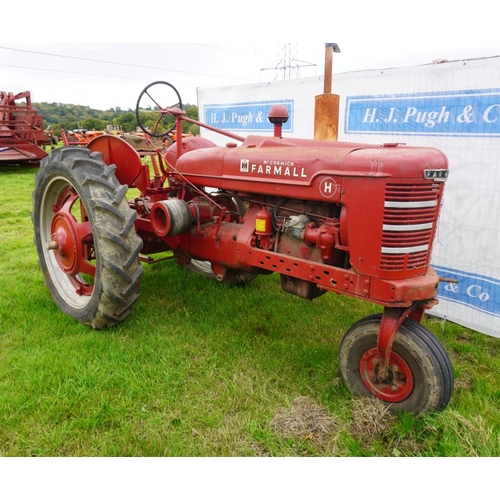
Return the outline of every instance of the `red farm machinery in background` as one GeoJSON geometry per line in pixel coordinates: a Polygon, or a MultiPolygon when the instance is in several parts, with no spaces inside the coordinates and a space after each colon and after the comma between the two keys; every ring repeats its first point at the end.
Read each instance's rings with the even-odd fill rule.
{"type": "Polygon", "coordinates": [[[136,110],[140,127],[154,139],[166,135],[161,121],[174,117],[177,137],[181,137],[184,120],[223,134],[229,142],[221,147],[202,137],[187,137],[157,151],[138,151],[120,137],[107,135],[96,138],[85,147],[65,147],[51,151],[36,176],[33,213],[36,245],[47,287],[61,310],[81,322],[100,330],[125,320],[139,296],[142,262],[154,263],[154,255],[165,252],[181,266],[228,284],[247,284],[260,275],[279,273],[283,290],[309,300],[330,291],[379,304],[383,313],[359,320],[346,333],[340,345],[339,364],[344,383],[354,394],[377,397],[393,410],[417,413],[447,407],[453,392],[453,372],[449,357],[439,341],[422,323],[425,311],[436,304],[439,277],[429,264],[448,168],[447,158],[440,150],[391,144],[375,145],[282,137],[282,125],[288,118],[286,109],[279,105],[271,108],[268,119],[274,124],[274,135],[242,137],[190,119],[183,112],[179,92],[168,82],[153,82],[140,93],[136,110]],[[156,109],[159,134],[142,126],[140,113],[144,109],[156,109]]]}
{"type": "Polygon", "coordinates": [[[94,131],[96,130],[89,131],[85,129],[75,129],[70,131],[66,131],[61,128],[61,139],[65,146],[72,146],[76,145],[85,146],[89,144],[89,142],[95,138],[105,134],[105,131],[94,131]]]}
{"type": "Polygon", "coordinates": [[[16,94],[9,92],[0,91],[0,165],[39,166],[40,160],[48,154],[43,147],[53,145],[53,138],[45,132],[43,124],[43,117],[38,114],[32,106],[30,91],[26,91],[16,94]]]}

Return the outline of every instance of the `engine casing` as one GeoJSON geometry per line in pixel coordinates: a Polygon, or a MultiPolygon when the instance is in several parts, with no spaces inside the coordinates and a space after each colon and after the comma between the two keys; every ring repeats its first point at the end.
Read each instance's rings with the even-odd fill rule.
{"type": "Polygon", "coordinates": [[[340,222],[340,236],[337,248],[348,253],[350,263],[358,274],[387,279],[405,279],[424,275],[430,263],[431,249],[436,229],[444,182],[448,173],[448,160],[442,152],[433,148],[408,147],[395,144],[377,146],[353,143],[249,136],[241,146],[209,147],[184,153],[177,161],[176,168],[189,182],[199,186],[215,188],[230,192],[337,205],[340,222]]]}

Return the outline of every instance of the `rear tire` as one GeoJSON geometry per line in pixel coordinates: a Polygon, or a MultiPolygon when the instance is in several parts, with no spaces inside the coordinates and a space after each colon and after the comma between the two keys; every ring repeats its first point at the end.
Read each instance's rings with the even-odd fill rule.
{"type": "Polygon", "coordinates": [[[377,397],[390,407],[390,411],[404,411],[417,414],[430,410],[441,410],[449,404],[453,390],[453,371],[448,355],[441,344],[430,331],[419,323],[409,318],[403,322],[395,337],[390,360],[390,380],[383,382],[376,381],[378,355],[377,350],[377,339],[382,315],[374,315],[363,319],[353,325],[345,335],[340,345],[339,362],[341,374],[348,388],[355,394],[365,397],[377,397]]]}
{"type": "Polygon", "coordinates": [[[143,243],[135,231],[136,213],[129,207],[126,197],[128,186],[119,184],[114,173],[116,167],[106,165],[102,160],[102,154],[80,147],[67,147],[52,151],[50,155],[43,159],[35,180],[32,220],[34,228],[34,239],[45,281],[53,299],[62,311],[84,324],[100,329],[117,324],[129,315],[133,305],[139,296],[139,282],[143,270],[138,258],[143,243]]]}

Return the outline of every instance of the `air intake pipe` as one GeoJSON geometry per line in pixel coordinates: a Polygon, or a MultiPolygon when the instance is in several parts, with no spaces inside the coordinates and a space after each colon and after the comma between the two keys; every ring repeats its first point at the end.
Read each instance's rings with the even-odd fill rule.
{"type": "Polygon", "coordinates": [[[174,198],[154,203],[151,209],[151,224],[155,234],[161,238],[171,236],[175,236],[183,233],[189,230],[196,216],[193,216],[192,208],[186,201],[174,198]]]}

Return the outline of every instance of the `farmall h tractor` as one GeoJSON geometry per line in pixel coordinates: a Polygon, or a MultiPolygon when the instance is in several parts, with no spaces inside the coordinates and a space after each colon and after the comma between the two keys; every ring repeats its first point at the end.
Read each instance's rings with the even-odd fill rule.
{"type": "Polygon", "coordinates": [[[278,105],[270,109],[269,119],[274,125],[274,135],[241,137],[188,118],[182,110],[180,94],[169,82],[153,82],[142,91],[137,102],[137,115],[141,128],[153,137],[161,137],[174,128],[178,137],[182,137],[182,122],[187,121],[227,136],[230,142],[221,147],[202,137],[185,137],[164,150],[141,152],[117,136],[100,136],[85,147],[64,147],[51,152],[37,173],[32,216],[40,265],[52,297],[63,312],[96,329],[107,328],[127,318],[138,297],[143,261],[154,262],[152,255],[168,251],[180,265],[230,284],[247,283],[260,274],[279,273],[283,290],[308,300],[330,291],[382,305],[384,313],[363,318],[349,329],[340,344],[339,365],[344,382],[355,395],[378,397],[393,410],[417,413],[446,407],[454,390],[452,366],[445,350],[432,333],[421,324],[425,311],[435,305],[439,278],[429,264],[448,167],[446,156],[436,149],[387,144],[375,145],[282,137],[282,125],[287,119],[286,109],[278,105]],[[140,110],[149,108],[157,115],[156,126],[151,131],[142,123],[140,110]],[[159,102],[164,91],[172,93],[168,101],[159,102]]]}

